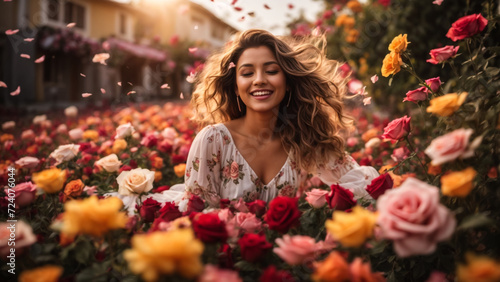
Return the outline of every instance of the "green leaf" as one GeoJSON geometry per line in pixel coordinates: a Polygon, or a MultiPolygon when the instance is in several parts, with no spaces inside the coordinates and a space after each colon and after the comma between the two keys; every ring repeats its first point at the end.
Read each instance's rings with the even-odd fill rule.
{"type": "Polygon", "coordinates": [[[487,226],[495,224],[494,223],[494,221],[484,214],[477,214],[470,216],[466,217],[458,227],[457,230],[460,230],[469,229],[487,226]]]}

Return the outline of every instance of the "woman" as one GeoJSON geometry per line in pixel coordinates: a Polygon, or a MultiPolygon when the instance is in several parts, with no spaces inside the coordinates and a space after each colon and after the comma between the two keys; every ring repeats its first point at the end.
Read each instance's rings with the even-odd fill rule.
{"type": "MultiPolygon", "coordinates": [[[[306,171],[317,175],[327,184],[342,183],[342,187],[350,189],[359,197],[365,188],[378,173],[372,167],[360,167],[344,150],[344,141],[339,135],[340,131],[348,128],[352,122],[344,113],[342,100],[346,90],[345,83],[338,69],[339,64],[325,57],[325,39],[320,37],[312,37],[304,39],[281,39],[264,30],[251,29],[240,34],[219,53],[210,57],[198,78],[191,102],[195,112],[195,120],[205,127],[198,133],[192,144],[186,165],[185,182],[186,191],[200,196],[212,206],[217,207],[221,199],[234,199],[243,198],[246,202],[258,199],[269,201],[279,195],[294,196],[306,171]]],[[[175,185],[172,190],[178,190],[182,187],[175,185]]]]}

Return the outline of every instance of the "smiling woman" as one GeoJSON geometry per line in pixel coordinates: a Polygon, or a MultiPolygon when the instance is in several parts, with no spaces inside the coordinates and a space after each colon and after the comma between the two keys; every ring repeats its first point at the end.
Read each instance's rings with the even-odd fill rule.
{"type": "Polygon", "coordinates": [[[237,199],[242,198],[246,201],[260,200],[269,201],[279,195],[294,197],[308,173],[317,174],[323,182],[329,185],[340,182],[354,192],[354,198],[367,197],[365,187],[379,174],[371,167],[360,167],[344,150],[344,141],[339,135],[339,131],[350,127],[351,119],[344,113],[342,100],[346,91],[345,82],[338,69],[338,62],[325,58],[325,37],[311,37],[300,39],[277,37],[264,30],[253,29],[241,33],[220,52],[212,55],[197,80],[191,103],[195,111],[195,120],[206,127],[198,133],[191,147],[186,166],[185,183],[171,188],[172,192],[185,190],[188,199],[191,193],[200,196],[212,206],[218,206],[221,199],[237,199]],[[359,195],[356,191],[365,191],[359,195]]]}

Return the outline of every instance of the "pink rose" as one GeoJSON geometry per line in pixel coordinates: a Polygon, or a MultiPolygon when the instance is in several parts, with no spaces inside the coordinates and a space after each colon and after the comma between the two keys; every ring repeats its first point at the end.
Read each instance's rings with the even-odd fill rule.
{"type": "Polygon", "coordinates": [[[68,132],[70,139],[75,140],[77,140],[82,139],[83,135],[83,130],[80,128],[77,128],[73,129],[68,132]]]}
{"type": "Polygon", "coordinates": [[[384,129],[384,133],[382,136],[382,138],[394,140],[399,140],[407,136],[410,130],[410,123],[411,117],[407,117],[406,114],[404,117],[391,121],[384,129]]]}
{"type": "Polygon", "coordinates": [[[262,223],[259,219],[256,218],[255,214],[251,213],[248,213],[240,212],[235,215],[235,220],[237,225],[247,233],[256,233],[261,229],[262,223]]]}
{"type": "Polygon", "coordinates": [[[349,137],[347,140],[347,146],[352,147],[356,146],[357,145],[359,141],[358,142],[358,138],[354,137],[349,137]]]}
{"type": "Polygon", "coordinates": [[[26,156],[28,157],[23,157],[16,161],[15,164],[23,168],[35,168],[40,162],[40,160],[38,158],[34,157],[26,156]]]}
{"type": "MultiPolygon", "coordinates": [[[[14,187],[15,188],[10,189],[12,191],[13,189],[15,196],[15,200],[16,208],[26,206],[32,203],[36,196],[36,186],[30,181],[31,182],[26,182],[18,184],[14,187]]],[[[7,200],[9,199],[9,188],[5,188],[5,192],[7,196],[5,196],[6,201],[7,200]]]]}
{"type": "Polygon", "coordinates": [[[275,253],[287,263],[291,265],[297,265],[301,264],[305,262],[314,260],[318,250],[317,245],[314,239],[308,236],[303,236],[299,235],[295,236],[290,236],[286,234],[281,238],[277,238],[275,242],[278,246],[273,249],[274,254],[275,253]]]}
{"type": "Polygon", "coordinates": [[[319,189],[313,189],[312,191],[308,192],[306,192],[306,196],[307,195],[305,199],[311,206],[315,208],[319,208],[323,207],[326,203],[326,197],[325,197],[329,192],[325,190],[319,189]]]}
{"type": "Polygon", "coordinates": [[[116,132],[115,139],[122,139],[131,135],[136,131],[129,121],[129,123],[123,124],[119,126],[116,128],[116,132]]]}
{"type": "Polygon", "coordinates": [[[230,221],[234,216],[232,212],[227,208],[226,208],[218,211],[218,215],[220,220],[226,223],[230,221]]]}
{"type": "Polygon", "coordinates": [[[235,180],[236,179],[238,179],[239,173],[239,166],[237,162],[233,161],[230,168],[230,174],[231,178],[235,180]]]}
{"type": "Polygon", "coordinates": [[[239,198],[237,201],[235,200],[232,201],[233,206],[237,211],[245,213],[250,211],[249,210],[243,198],[239,198]]]}
{"type": "Polygon", "coordinates": [[[440,80],[440,77],[434,77],[436,78],[432,78],[425,80],[425,83],[430,87],[433,92],[437,92],[442,83],[440,80]]]}
{"type": "Polygon", "coordinates": [[[0,223],[0,256],[5,259],[11,253],[11,249],[14,248],[16,258],[21,254],[21,250],[31,245],[37,241],[36,237],[33,233],[31,226],[23,221],[19,221],[15,223],[6,223],[4,222],[0,223]],[[15,246],[9,245],[9,240],[12,235],[15,239],[15,246]]]}
{"type": "Polygon", "coordinates": [[[437,242],[448,239],[454,232],[456,221],[454,217],[446,207],[439,202],[439,189],[417,179],[409,177],[398,189],[389,190],[377,200],[377,205],[379,216],[377,221],[381,229],[382,237],[388,239],[393,240],[395,253],[400,257],[405,257],[413,255],[424,255],[433,253],[436,248],[437,242]]]}
{"type": "Polygon", "coordinates": [[[430,52],[431,59],[428,59],[427,62],[434,64],[438,64],[444,62],[453,57],[456,56],[457,52],[458,52],[459,46],[454,47],[454,46],[449,45],[441,48],[433,49],[430,52]]]}
{"type": "Polygon", "coordinates": [[[170,127],[168,127],[164,129],[161,134],[165,140],[166,140],[171,144],[173,144],[175,139],[178,137],[178,133],[177,132],[174,128],[170,127]]]}
{"type": "Polygon", "coordinates": [[[56,131],[57,133],[62,134],[66,134],[68,132],[68,128],[67,128],[66,124],[61,124],[57,127],[56,131]]]}
{"type": "Polygon", "coordinates": [[[400,162],[407,158],[409,156],[410,152],[406,147],[401,147],[394,149],[391,158],[396,162],[400,162]]]}
{"type": "Polygon", "coordinates": [[[213,265],[207,264],[204,269],[203,273],[199,276],[201,277],[196,281],[201,282],[215,282],[219,281],[232,282],[242,282],[243,280],[239,277],[238,272],[234,271],[235,270],[223,269],[219,268],[213,265]]]}
{"type": "Polygon", "coordinates": [[[475,14],[471,15],[465,16],[453,23],[446,36],[447,37],[454,41],[461,40],[472,36],[479,33],[484,30],[488,23],[488,20],[484,18],[481,14],[475,14]]]}
{"type": "Polygon", "coordinates": [[[432,165],[439,165],[453,160],[459,157],[464,158],[470,157],[474,154],[474,150],[479,144],[474,143],[469,147],[469,139],[473,132],[473,129],[468,129],[460,128],[442,136],[438,137],[431,141],[430,145],[425,149],[425,153],[432,159],[432,165]]]}
{"type": "Polygon", "coordinates": [[[97,186],[85,186],[83,190],[88,196],[97,195],[97,186]]]}
{"type": "Polygon", "coordinates": [[[142,139],[140,144],[149,148],[150,148],[158,143],[158,137],[154,134],[149,134],[142,138],[142,139]]]}
{"type": "Polygon", "coordinates": [[[24,131],[21,133],[21,139],[24,140],[31,140],[35,138],[36,136],[33,130],[29,129],[24,131]]]}
{"type": "Polygon", "coordinates": [[[223,169],[223,174],[224,178],[229,178],[231,177],[230,170],[230,166],[225,166],[223,169]]]}
{"type": "Polygon", "coordinates": [[[406,98],[404,98],[403,102],[408,101],[416,103],[419,101],[422,101],[427,100],[428,96],[427,89],[426,87],[420,87],[420,88],[406,92],[406,98]]]}

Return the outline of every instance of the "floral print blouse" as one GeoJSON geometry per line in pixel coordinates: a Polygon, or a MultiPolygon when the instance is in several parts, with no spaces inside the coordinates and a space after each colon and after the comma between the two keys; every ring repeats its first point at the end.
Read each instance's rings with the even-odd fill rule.
{"type": "MultiPolygon", "coordinates": [[[[221,198],[231,200],[241,198],[246,202],[258,199],[269,201],[278,196],[294,196],[299,185],[300,174],[290,156],[275,177],[268,183],[263,183],[237,149],[235,145],[230,132],[224,124],[215,124],[203,128],[194,139],[187,159],[185,177],[185,187],[186,191],[202,197],[212,206],[218,206],[221,198]]],[[[334,160],[325,166],[318,169],[318,175],[323,182],[330,185],[337,182],[344,174],[360,166],[348,155],[343,161],[334,160]]],[[[371,171],[371,176],[364,177],[368,180],[377,176],[376,172],[371,171]]]]}

